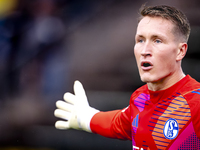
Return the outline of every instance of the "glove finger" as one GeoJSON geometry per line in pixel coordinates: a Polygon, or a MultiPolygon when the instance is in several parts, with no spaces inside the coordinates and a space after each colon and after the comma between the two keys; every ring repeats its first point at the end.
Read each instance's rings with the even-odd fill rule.
{"type": "Polygon", "coordinates": [[[73,110],[73,105],[70,104],[60,100],[56,102],[56,104],[57,108],[65,111],[70,112],[73,110]]]}
{"type": "Polygon", "coordinates": [[[71,116],[71,113],[65,111],[60,109],[56,109],[54,112],[54,115],[59,118],[67,120],[69,120],[71,116]]]}
{"type": "Polygon", "coordinates": [[[83,104],[90,105],[88,103],[86,94],[84,89],[83,86],[80,81],[75,81],[74,86],[74,92],[78,100],[82,100],[78,102],[81,102],[83,104]]]}
{"type": "Polygon", "coordinates": [[[66,93],[65,93],[63,97],[65,101],[71,104],[75,104],[76,100],[76,99],[75,95],[72,94],[68,92],[66,93]]]}
{"type": "Polygon", "coordinates": [[[68,121],[58,121],[55,123],[55,127],[58,129],[69,129],[69,125],[68,121]]]}

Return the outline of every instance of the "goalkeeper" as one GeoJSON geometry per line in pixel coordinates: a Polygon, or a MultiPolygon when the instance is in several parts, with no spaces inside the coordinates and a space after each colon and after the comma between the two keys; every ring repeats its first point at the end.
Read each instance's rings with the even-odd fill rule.
{"type": "Polygon", "coordinates": [[[163,5],[158,6],[145,6],[140,9],[141,16],[136,30],[134,52],[141,80],[146,84],[135,91],[131,96],[129,106],[121,110],[103,112],[89,106],[85,92],[82,85],[79,81],[75,81],[74,88],[74,94],[68,93],[64,94],[64,101],[57,101],[56,105],[58,109],[55,110],[55,116],[64,120],[57,121],[55,125],[57,129],[67,129],[72,128],[102,135],[106,137],[127,140],[132,140],[133,149],[155,150],[162,149],[172,150],[181,149],[200,149],[200,83],[190,76],[183,73],[181,66],[181,62],[185,55],[188,47],[187,43],[190,32],[190,26],[187,18],[181,11],[173,7],[163,5]]]}

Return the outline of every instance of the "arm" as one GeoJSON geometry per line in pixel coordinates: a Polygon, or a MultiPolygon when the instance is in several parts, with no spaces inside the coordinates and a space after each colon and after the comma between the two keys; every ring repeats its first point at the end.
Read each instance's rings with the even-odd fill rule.
{"type": "Polygon", "coordinates": [[[126,140],[132,140],[131,135],[131,128],[130,117],[129,115],[130,111],[129,107],[128,107],[123,110],[118,110],[103,112],[99,112],[94,115],[91,120],[90,125],[92,132],[95,133],[99,134],[105,137],[112,138],[114,138],[126,140]]]}

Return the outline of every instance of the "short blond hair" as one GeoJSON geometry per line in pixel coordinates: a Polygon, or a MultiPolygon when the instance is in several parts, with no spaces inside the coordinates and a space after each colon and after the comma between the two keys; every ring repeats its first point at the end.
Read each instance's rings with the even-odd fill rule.
{"type": "Polygon", "coordinates": [[[185,14],[183,13],[179,10],[177,8],[165,5],[153,6],[148,6],[142,5],[142,7],[140,9],[140,14],[142,15],[140,19],[140,21],[143,17],[147,16],[152,17],[161,17],[161,18],[169,20],[173,22],[175,26],[175,32],[182,36],[186,43],[188,41],[191,29],[190,26],[190,24],[185,14]]]}

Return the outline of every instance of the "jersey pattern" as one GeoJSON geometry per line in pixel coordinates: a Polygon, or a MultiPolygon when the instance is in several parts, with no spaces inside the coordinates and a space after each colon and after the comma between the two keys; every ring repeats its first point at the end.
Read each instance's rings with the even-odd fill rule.
{"type": "Polygon", "coordinates": [[[165,90],[159,91],[149,91],[147,85],[145,85],[136,90],[131,96],[129,106],[122,110],[118,110],[105,112],[100,112],[94,115],[91,121],[91,125],[90,126],[93,133],[97,133],[105,137],[121,139],[128,140],[132,140],[133,150],[200,150],[200,87],[200,83],[195,80],[188,75],[169,88],[165,90]]]}
{"type": "MultiPolygon", "coordinates": [[[[132,100],[132,104],[130,104],[132,109],[132,135],[132,139],[133,149],[142,149],[146,150],[150,149],[157,150],[155,149],[162,150],[187,150],[185,149],[192,150],[200,150],[200,141],[195,132],[194,126],[192,120],[191,114],[191,110],[187,100],[185,99],[184,95],[189,94],[198,94],[200,99],[200,89],[196,89],[191,91],[188,91],[182,94],[178,92],[172,92],[173,94],[169,96],[169,95],[163,99],[159,99],[152,104],[152,98],[159,98],[156,96],[151,98],[151,94],[144,90],[142,90],[136,94],[137,96],[133,95],[132,100]]],[[[154,94],[157,95],[158,93],[154,94]]],[[[167,94],[166,93],[161,94],[167,94]]]]}

